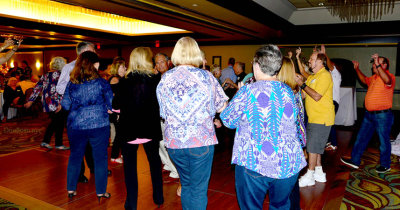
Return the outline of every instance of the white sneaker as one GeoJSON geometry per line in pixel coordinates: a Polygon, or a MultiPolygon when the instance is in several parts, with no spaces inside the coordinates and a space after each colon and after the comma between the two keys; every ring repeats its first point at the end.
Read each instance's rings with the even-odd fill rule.
{"type": "Polygon", "coordinates": [[[328,181],[326,179],[326,173],[323,172],[322,167],[323,166],[317,166],[316,168],[315,166],[315,170],[314,177],[315,181],[320,182],[324,182],[328,181]]]}
{"type": "Polygon", "coordinates": [[[115,163],[119,163],[122,164],[123,163],[123,159],[120,157],[115,159],[113,159],[112,157],[111,162],[115,163]]]}
{"type": "Polygon", "coordinates": [[[299,183],[299,187],[311,186],[315,185],[314,171],[312,171],[308,169],[307,173],[301,177],[300,176],[299,183]]]}

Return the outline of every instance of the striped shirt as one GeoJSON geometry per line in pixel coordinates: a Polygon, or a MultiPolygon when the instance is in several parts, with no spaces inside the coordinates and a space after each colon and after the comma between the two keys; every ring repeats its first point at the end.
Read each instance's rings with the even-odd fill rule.
{"type": "Polygon", "coordinates": [[[375,74],[373,76],[369,77],[366,78],[366,83],[368,87],[368,89],[367,93],[365,97],[365,106],[368,111],[375,111],[384,110],[392,108],[393,99],[393,95],[395,84],[395,76],[387,71],[385,72],[390,76],[391,80],[391,85],[386,85],[383,81],[379,75],[375,74]]]}

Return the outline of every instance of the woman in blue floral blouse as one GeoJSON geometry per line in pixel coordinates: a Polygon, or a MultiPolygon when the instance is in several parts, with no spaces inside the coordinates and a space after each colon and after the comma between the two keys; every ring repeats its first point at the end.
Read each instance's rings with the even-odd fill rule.
{"type": "Polygon", "coordinates": [[[269,209],[290,209],[289,196],[297,180],[300,171],[306,164],[301,144],[302,137],[297,119],[299,111],[293,91],[289,86],[278,80],[277,75],[281,67],[282,55],[278,47],[274,45],[266,45],[257,50],[253,59],[253,69],[256,82],[241,87],[225,110],[220,115],[225,126],[232,129],[236,128],[232,159],[232,163],[236,164],[235,171],[235,183],[238,202],[241,209],[262,209],[265,196],[269,192],[269,209]]]}

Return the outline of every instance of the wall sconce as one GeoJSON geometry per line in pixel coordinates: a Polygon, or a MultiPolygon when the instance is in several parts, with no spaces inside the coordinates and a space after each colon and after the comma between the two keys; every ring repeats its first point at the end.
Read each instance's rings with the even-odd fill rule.
{"type": "Polygon", "coordinates": [[[10,67],[13,68],[14,68],[14,60],[11,60],[10,63],[10,67]]]}
{"type": "Polygon", "coordinates": [[[40,61],[38,59],[36,62],[36,68],[39,69],[40,69],[41,65],[40,61]]]}

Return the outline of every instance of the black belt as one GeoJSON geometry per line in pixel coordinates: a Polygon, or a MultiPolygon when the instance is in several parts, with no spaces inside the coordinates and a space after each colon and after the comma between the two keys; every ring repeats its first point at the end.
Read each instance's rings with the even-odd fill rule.
{"type": "Polygon", "coordinates": [[[375,114],[385,113],[391,111],[391,109],[387,109],[385,110],[371,111],[368,112],[375,114]]]}

